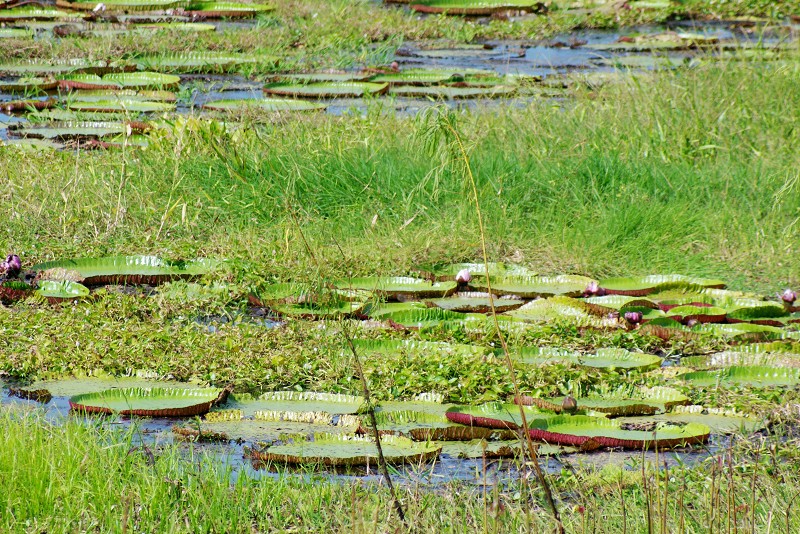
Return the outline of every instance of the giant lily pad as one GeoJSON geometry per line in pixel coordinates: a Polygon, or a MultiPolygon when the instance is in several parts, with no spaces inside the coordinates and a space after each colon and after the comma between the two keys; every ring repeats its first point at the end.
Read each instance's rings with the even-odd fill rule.
{"type": "Polygon", "coordinates": [[[666,312],[666,317],[682,322],[696,321],[702,323],[716,323],[723,322],[726,317],[726,312],[724,309],[712,306],[702,306],[684,305],[672,308],[666,312]]]}
{"type": "Polygon", "coordinates": [[[620,348],[607,348],[599,349],[593,354],[582,354],[575,352],[546,347],[525,347],[512,352],[512,357],[526,364],[535,365],[540,365],[548,363],[569,363],[580,366],[602,369],[611,371],[620,370],[650,370],[661,366],[662,359],[655,355],[631,352],[620,348]]]}
{"type": "Polygon", "coordinates": [[[782,305],[774,304],[761,303],[765,305],[754,307],[739,308],[727,314],[727,318],[728,322],[735,323],[745,322],[755,324],[779,327],[795,322],[800,322],[800,313],[789,313],[782,305]]]}
{"type": "MultiPolygon", "coordinates": [[[[379,432],[383,435],[406,435],[417,441],[465,441],[476,439],[489,438],[494,432],[491,428],[468,426],[453,423],[443,414],[435,414],[406,410],[404,411],[384,411],[376,413],[376,421],[379,432]]],[[[362,424],[368,431],[371,427],[366,421],[362,424]]]]}
{"type": "Polygon", "coordinates": [[[97,393],[88,393],[71,397],[69,401],[71,409],[79,412],[145,416],[154,417],[184,417],[201,415],[209,411],[212,406],[218,403],[224,402],[227,396],[227,390],[212,388],[193,389],[153,388],[132,388],[107,390],[97,393]]]}
{"type": "Polygon", "coordinates": [[[278,59],[262,56],[235,54],[227,54],[208,52],[192,52],[180,54],[158,55],[143,56],[136,58],[136,64],[140,70],[145,70],[163,72],[183,72],[187,73],[194,72],[200,73],[205,72],[223,72],[238,65],[249,63],[276,63],[278,59]]]}
{"type": "Polygon", "coordinates": [[[47,299],[52,302],[56,301],[80,298],[85,297],[89,295],[89,289],[79,283],[67,280],[62,281],[44,280],[40,280],[37,284],[36,294],[47,299]]]}
{"type": "MultiPolygon", "coordinates": [[[[587,277],[574,275],[560,275],[556,276],[530,276],[508,277],[491,280],[491,291],[501,295],[514,295],[524,298],[533,298],[554,296],[558,295],[575,297],[581,295],[592,279],[587,277]]],[[[485,278],[475,278],[469,282],[470,287],[479,291],[489,291],[485,278]]]]}
{"type": "Polygon", "coordinates": [[[298,84],[269,84],[264,88],[264,92],[275,95],[286,96],[312,98],[328,98],[361,97],[367,95],[375,95],[385,93],[388,88],[388,84],[384,83],[358,82],[320,82],[322,83],[298,84]]]}
{"type": "MultiPolygon", "coordinates": [[[[519,439],[511,440],[490,441],[479,439],[468,441],[456,441],[442,442],[442,454],[453,457],[472,459],[485,458],[489,459],[518,457],[522,455],[522,445],[519,439]]],[[[578,452],[578,448],[564,447],[536,443],[537,456],[558,456],[578,452]]]]}
{"type": "Polygon", "coordinates": [[[544,4],[537,0],[412,0],[411,10],[426,13],[441,13],[453,15],[483,16],[506,11],[535,11],[541,9],[544,4]]]}
{"type": "Polygon", "coordinates": [[[55,89],[58,83],[55,79],[48,77],[23,77],[10,81],[4,81],[0,82],[0,92],[5,93],[15,93],[19,92],[30,93],[38,93],[55,89]]]}
{"type": "Polygon", "coordinates": [[[718,434],[728,434],[740,432],[746,434],[750,434],[763,428],[766,422],[763,418],[729,411],[722,409],[706,408],[702,406],[693,405],[689,406],[678,406],[672,411],[668,413],[645,417],[628,417],[617,420],[623,424],[649,424],[655,421],[660,421],[679,424],[686,423],[702,424],[710,428],[711,432],[718,434]]]}
{"type": "Polygon", "coordinates": [[[187,2],[183,0],[104,0],[103,2],[95,1],[86,2],[82,1],[57,0],[58,6],[81,11],[92,11],[96,9],[99,3],[105,6],[104,11],[115,12],[121,11],[126,12],[163,10],[179,8],[186,6],[187,2]]]}
{"type": "Polygon", "coordinates": [[[82,275],[87,285],[102,284],[156,284],[175,279],[190,279],[197,278],[208,273],[216,266],[217,262],[205,259],[173,261],[163,259],[153,256],[115,256],[99,258],[84,258],[72,260],[63,260],[45,263],[34,266],[32,270],[41,271],[59,267],[75,271],[82,275]]]}
{"type": "Polygon", "coordinates": [[[652,300],[646,298],[621,295],[607,295],[603,296],[590,297],[582,300],[587,304],[590,310],[601,315],[605,315],[611,312],[618,312],[623,313],[632,307],[640,308],[644,307],[654,309],[658,308],[658,304],[652,300]]]}
{"type": "Polygon", "coordinates": [[[29,285],[21,281],[7,280],[0,283],[0,303],[7,304],[23,299],[33,294],[34,289],[29,285]]]}
{"type": "Polygon", "coordinates": [[[677,377],[698,386],[716,386],[745,385],[753,387],[788,386],[795,386],[800,384],[800,368],[789,368],[758,366],[743,367],[739,366],[734,366],[712,371],[698,371],[683,374],[677,377]]]}
{"type": "Polygon", "coordinates": [[[5,38],[24,38],[33,37],[33,32],[28,29],[22,28],[0,28],[0,39],[5,38]]]}
{"type": "Polygon", "coordinates": [[[723,288],[727,285],[722,280],[698,278],[679,275],[650,275],[636,278],[613,278],[602,280],[599,285],[610,294],[637,296],[643,296],[665,290],[678,288],[685,289],[693,286],[701,288],[707,287],[714,288],[723,288]]]}
{"type": "Polygon", "coordinates": [[[207,18],[243,18],[256,16],[257,14],[272,11],[276,7],[270,4],[246,3],[222,2],[192,2],[187,9],[192,15],[207,18]]]}
{"type": "Polygon", "coordinates": [[[256,109],[271,112],[298,111],[305,111],[322,110],[328,107],[324,104],[298,100],[275,98],[263,98],[261,99],[219,100],[208,102],[202,106],[205,109],[224,111],[240,111],[248,109],[256,109]]]}
{"type": "Polygon", "coordinates": [[[734,340],[760,340],[781,339],[786,336],[786,332],[780,328],[771,326],[747,323],[725,324],[714,323],[710,324],[703,324],[695,326],[691,331],[697,333],[703,333],[715,335],[734,340]]]}
{"type": "Polygon", "coordinates": [[[707,356],[681,357],[681,365],[691,367],[695,369],[712,369],[735,366],[796,367],[800,367],[800,353],[780,352],[762,352],[731,350],[717,353],[707,356]]]}
{"type": "Polygon", "coordinates": [[[481,296],[477,297],[467,296],[454,296],[452,297],[427,300],[427,302],[439,308],[446,310],[464,313],[490,313],[493,305],[496,313],[502,313],[516,309],[525,304],[525,301],[508,298],[499,298],[495,297],[490,303],[490,298],[481,296]]]}
{"type": "Polygon", "coordinates": [[[627,424],[618,421],[595,417],[559,415],[548,419],[538,419],[531,422],[529,432],[532,438],[550,443],[565,445],[580,446],[592,441],[606,447],[620,447],[634,449],[667,448],[706,442],[710,434],[710,428],[699,423],[675,424],[660,422],[647,422],[627,424]]]}
{"type": "Polygon", "coordinates": [[[56,122],[43,125],[31,125],[31,126],[14,130],[14,134],[24,137],[51,139],[94,138],[128,134],[132,129],[131,123],[113,122],[69,122],[56,122]]]}
{"type": "Polygon", "coordinates": [[[388,299],[395,299],[400,295],[409,295],[419,298],[436,298],[443,297],[455,291],[457,285],[455,281],[447,282],[432,282],[427,280],[408,277],[370,277],[368,278],[356,278],[349,280],[342,280],[335,285],[340,289],[352,289],[372,291],[388,299]]]}
{"type": "Polygon", "coordinates": [[[107,62],[101,61],[92,61],[80,58],[65,60],[33,60],[16,63],[6,63],[0,64],[0,73],[4,73],[12,75],[58,74],[73,72],[94,72],[108,68],[107,62]]]}
{"type": "Polygon", "coordinates": [[[254,415],[259,414],[264,419],[266,413],[293,413],[297,414],[322,412],[333,415],[344,414],[356,414],[362,406],[364,401],[363,397],[340,394],[288,391],[266,392],[257,398],[253,399],[243,395],[235,395],[228,404],[232,407],[243,410],[244,415],[254,415]]]}
{"type": "Polygon", "coordinates": [[[562,321],[584,327],[605,328],[617,328],[621,325],[615,317],[599,317],[590,312],[589,306],[580,300],[567,297],[558,296],[545,299],[540,299],[530,302],[515,310],[507,312],[508,316],[527,322],[537,323],[562,321]]]}
{"type": "Polygon", "coordinates": [[[164,112],[175,110],[176,105],[172,103],[160,102],[151,102],[139,100],[132,100],[119,98],[114,100],[82,101],[77,101],[71,102],[66,106],[69,110],[85,112],[103,112],[141,113],[164,112]]]}
{"type": "Polygon", "coordinates": [[[464,314],[445,310],[438,308],[428,308],[426,309],[412,309],[381,314],[378,318],[379,320],[390,321],[394,324],[406,327],[412,329],[420,329],[438,326],[446,322],[485,321],[486,317],[484,315],[472,314],[464,314]]]}
{"type": "MultiPolygon", "coordinates": [[[[377,449],[372,439],[366,436],[352,436],[323,433],[316,434],[310,439],[305,436],[295,436],[282,445],[273,445],[264,450],[250,452],[252,458],[257,460],[295,464],[315,464],[329,466],[351,466],[377,463],[377,449]]],[[[438,456],[442,448],[432,443],[420,443],[398,436],[385,436],[380,439],[385,460],[389,463],[400,463],[407,462],[416,463],[428,461],[438,456]]]]}
{"type": "Polygon", "coordinates": [[[491,98],[508,97],[517,91],[516,87],[501,85],[494,85],[486,87],[474,86],[435,85],[427,86],[404,85],[396,85],[389,88],[389,94],[401,97],[425,97],[447,99],[491,98]]]}
{"type": "MultiPolygon", "coordinates": [[[[578,410],[589,410],[608,414],[612,416],[650,415],[668,410],[674,406],[689,403],[689,398],[672,388],[660,387],[640,389],[631,395],[609,394],[575,398],[578,410]]],[[[544,398],[537,398],[524,396],[519,399],[520,404],[532,405],[559,413],[563,411],[563,404],[566,397],[544,398]]]]}
{"type": "Polygon", "coordinates": [[[522,418],[520,414],[520,408],[525,414],[526,420],[529,426],[533,420],[552,417],[556,415],[551,411],[545,411],[533,406],[521,406],[513,404],[495,402],[477,406],[455,406],[448,409],[445,415],[452,422],[468,426],[475,426],[496,429],[516,430],[522,426],[522,418]]]}
{"type": "Polygon", "coordinates": [[[369,79],[370,81],[378,83],[388,83],[391,85],[405,85],[409,86],[418,85],[428,85],[451,81],[463,80],[463,74],[460,74],[457,69],[428,69],[416,68],[404,70],[400,72],[389,72],[378,74],[369,79]]]}
{"type": "Polygon", "coordinates": [[[64,11],[49,6],[35,5],[23,5],[23,6],[4,9],[0,9],[0,22],[13,22],[21,20],[51,20],[72,19],[81,18],[77,14],[64,11]]]}
{"type": "Polygon", "coordinates": [[[483,347],[465,344],[409,340],[381,339],[377,340],[365,339],[353,339],[354,345],[359,353],[367,355],[384,356],[384,355],[417,354],[434,357],[446,354],[452,355],[473,356],[486,354],[487,350],[483,347]]]}
{"type": "Polygon", "coordinates": [[[63,89],[101,89],[144,88],[173,88],[178,86],[180,80],[179,76],[153,72],[137,72],[133,73],[110,73],[101,77],[93,74],[74,74],[59,79],[59,86],[63,89]]]}

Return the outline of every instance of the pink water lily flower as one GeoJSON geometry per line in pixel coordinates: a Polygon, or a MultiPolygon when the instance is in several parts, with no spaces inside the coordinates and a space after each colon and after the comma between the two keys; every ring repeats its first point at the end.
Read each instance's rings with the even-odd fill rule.
{"type": "Polygon", "coordinates": [[[459,283],[467,283],[471,281],[471,274],[469,270],[467,269],[462,269],[457,273],[456,277],[456,281],[459,283]]]}

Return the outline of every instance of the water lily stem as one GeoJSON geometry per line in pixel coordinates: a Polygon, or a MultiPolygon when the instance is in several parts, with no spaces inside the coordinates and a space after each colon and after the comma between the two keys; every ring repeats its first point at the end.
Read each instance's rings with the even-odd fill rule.
{"type": "MultiPolygon", "coordinates": [[[[499,324],[492,291],[485,231],[476,182],[472,171],[468,153],[459,133],[450,120],[445,120],[444,125],[455,141],[459,152],[464,164],[464,171],[472,191],[479,229],[482,255],[486,274],[487,291],[494,325],[505,357],[505,361],[512,382],[515,399],[520,399],[520,393],[516,376],[507,343],[499,324]]],[[[545,494],[545,498],[555,520],[558,534],[563,534],[564,529],[557,506],[553,497],[551,489],[540,466],[537,451],[529,432],[529,428],[523,405],[518,403],[525,441],[537,481],[545,494]]]]}

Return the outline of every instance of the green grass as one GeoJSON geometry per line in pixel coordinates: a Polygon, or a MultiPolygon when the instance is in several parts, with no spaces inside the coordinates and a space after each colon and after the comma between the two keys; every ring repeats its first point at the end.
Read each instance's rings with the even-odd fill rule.
{"type": "MultiPolygon", "coordinates": [[[[800,243],[800,190],[796,172],[798,133],[793,112],[800,104],[797,64],[731,64],[616,83],[561,104],[540,100],[523,108],[459,114],[459,126],[470,147],[493,259],[521,262],[542,273],[571,272],[599,277],[670,272],[726,278],[733,288],[773,292],[800,281],[791,256],[800,243]]],[[[329,275],[402,273],[420,263],[476,259],[479,253],[477,226],[464,181],[423,150],[420,121],[379,112],[378,103],[367,116],[312,116],[230,130],[198,119],[181,120],[155,137],[148,149],[100,153],[39,153],[20,158],[14,150],[0,152],[8,183],[0,203],[8,219],[0,248],[19,251],[29,263],[62,257],[116,253],[157,253],[172,256],[208,255],[243,261],[243,283],[267,279],[308,279],[316,270],[300,241],[300,228],[329,275]]]]}
{"type": "MultiPolygon", "coordinates": [[[[0,529],[8,533],[49,532],[271,532],[300,531],[395,532],[400,526],[392,514],[390,497],[384,487],[366,483],[330,482],[310,470],[254,480],[242,473],[231,483],[230,468],[201,452],[185,452],[173,445],[138,446],[138,430],[118,431],[72,419],[56,427],[43,421],[40,414],[3,409],[0,413],[0,481],[4,489],[0,502],[0,529]],[[310,475],[311,483],[303,481],[303,474],[310,475]]],[[[771,437],[714,454],[697,469],[676,465],[656,472],[653,465],[631,465],[627,471],[611,464],[594,473],[575,467],[547,477],[555,488],[567,532],[646,532],[650,521],[653,532],[703,532],[720,531],[793,532],[800,527],[800,514],[796,505],[799,472],[783,462],[796,461],[797,445],[771,437]]],[[[423,466],[411,468],[417,481],[401,486],[399,492],[410,522],[420,532],[490,531],[495,532],[550,532],[554,525],[542,507],[538,490],[514,483],[499,492],[490,487],[485,493],[473,486],[453,482],[431,492],[427,487],[427,470],[423,466]]]]}

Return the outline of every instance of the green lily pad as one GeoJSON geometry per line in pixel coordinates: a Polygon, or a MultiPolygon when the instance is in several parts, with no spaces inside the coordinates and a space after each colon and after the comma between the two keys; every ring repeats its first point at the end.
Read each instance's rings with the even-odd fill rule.
{"type": "Polygon", "coordinates": [[[789,313],[782,305],[761,303],[765,305],[755,307],[739,308],[727,314],[727,318],[728,322],[735,323],[743,322],[777,327],[781,327],[794,322],[800,322],[800,313],[789,313]]]}
{"type": "Polygon", "coordinates": [[[158,90],[115,89],[97,89],[93,90],[83,90],[72,93],[69,97],[70,101],[75,102],[87,102],[106,101],[120,99],[131,101],[160,102],[166,102],[175,103],[177,100],[177,96],[174,92],[158,90]]]}
{"type": "Polygon", "coordinates": [[[492,309],[492,303],[496,313],[502,313],[516,309],[525,304],[526,301],[507,298],[499,298],[495,297],[492,301],[487,297],[467,297],[456,296],[452,297],[428,300],[425,301],[442,309],[456,312],[467,313],[490,313],[492,309]]]}
{"type": "Polygon", "coordinates": [[[264,92],[271,94],[285,96],[311,98],[328,98],[361,97],[367,95],[376,95],[386,93],[389,84],[383,83],[359,82],[317,82],[319,83],[299,84],[278,83],[265,85],[264,92]]]}
{"type": "Polygon", "coordinates": [[[393,85],[389,90],[390,95],[401,97],[426,97],[438,99],[458,99],[481,98],[498,98],[510,96],[517,92],[517,87],[502,85],[494,85],[486,87],[476,86],[464,86],[432,85],[428,86],[408,85],[393,85]]]}
{"type": "Polygon", "coordinates": [[[343,280],[336,283],[336,287],[343,289],[351,289],[371,291],[383,297],[396,300],[399,295],[409,295],[419,298],[438,298],[446,296],[456,290],[457,285],[455,281],[447,282],[432,282],[428,280],[408,277],[370,277],[366,278],[354,278],[350,280],[343,280]]]}
{"type": "Polygon", "coordinates": [[[228,402],[229,407],[242,410],[245,416],[255,416],[258,412],[264,419],[266,413],[292,413],[303,414],[323,412],[331,415],[350,414],[356,414],[361,408],[364,402],[362,397],[349,395],[312,392],[282,391],[266,392],[254,399],[244,395],[234,395],[228,402]]]}
{"type": "Polygon", "coordinates": [[[478,314],[464,314],[445,310],[438,308],[428,308],[424,309],[412,309],[382,314],[376,318],[383,321],[391,321],[392,323],[412,329],[420,329],[438,326],[447,322],[482,321],[486,321],[486,316],[478,314]]]}
{"type": "Polygon", "coordinates": [[[222,2],[191,2],[187,8],[187,12],[207,18],[238,18],[253,17],[260,13],[264,13],[275,10],[275,6],[268,4],[246,3],[222,2]]]}
{"type": "MultiPolygon", "coordinates": [[[[464,441],[489,438],[494,432],[491,428],[468,426],[453,423],[443,414],[434,414],[409,410],[403,411],[383,411],[376,413],[376,422],[378,426],[378,431],[383,435],[404,435],[418,441],[464,441]]],[[[367,429],[372,428],[366,420],[361,425],[367,429]]]]}
{"type": "Polygon", "coordinates": [[[158,380],[154,378],[145,378],[151,373],[139,372],[137,376],[131,376],[113,377],[101,372],[96,372],[89,376],[74,376],[36,381],[23,389],[28,390],[46,390],[56,397],[69,397],[86,393],[98,393],[109,389],[168,388],[198,389],[201,385],[190,383],[166,380],[158,380]]]}
{"type": "Polygon", "coordinates": [[[479,356],[488,353],[486,348],[478,346],[465,344],[408,340],[381,339],[377,340],[365,339],[354,339],[353,343],[359,353],[365,355],[383,356],[388,355],[405,355],[418,354],[434,358],[443,355],[479,356]]]}
{"type": "Polygon", "coordinates": [[[622,423],[617,420],[577,415],[577,416],[560,415],[547,419],[539,419],[532,421],[529,432],[532,438],[554,444],[577,446],[582,446],[591,441],[605,447],[620,447],[632,449],[668,448],[706,442],[710,434],[709,427],[698,423],[676,424],[647,420],[640,423],[622,423]]]}
{"type": "Polygon", "coordinates": [[[261,99],[217,100],[209,102],[203,105],[204,109],[223,111],[240,111],[246,109],[256,109],[271,112],[296,111],[305,111],[324,110],[327,106],[324,104],[298,100],[274,98],[263,98],[261,99]]]}
{"type": "MultiPolygon", "coordinates": [[[[465,262],[452,264],[444,267],[434,266],[422,266],[418,268],[419,272],[423,274],[425,278],[432,277],[440,281],[453,281],[459,273],[464,270],[469,271],[471,277],[486,277],[486,264],[479,262],[465,262]]],[[[490,274],[493,278],[501,278],[510,272],[519,275],[532,275],[532,273],[528,273],[526,268],[518,266],[508,266],[501,262],[489,262],[488,266],[490,274]]]]}
{"type": "Polygon", "coordinates": [[[236,66],[251,63],[277,63],[278,59],[273,57],[238,54],[229,54],[209,52],[189,52],[190,53],[141,56],[135,59],[137,66],[140,70],[167,72],[199,73],[210,72],[224,72],[236,66]]]}
{"type": "MultiPolygon", "coordinates": [[[[304,436],[291,437],[284,445],[274,445],[260,451],[250,451],[251,457],[256,460],[294,464],[316,464],[328,466],[348,466],[377,464],[377,449],[372,439],[366,436],[352,436],[324,433],[315,435],[310,439],[304,436]]],[[[380,439],[385,461],[393,464],[407,462],[414,463],[425,462],[437,458],[442,448],[434,444],[415,442],[399,436],[385,436],[380,439]]]]}
{"type": "Polygon", "coordinates": [[[72,410],[79,412],[145,416],[150,417],[186,417],[205,414],[214,405],[225,401],[227,394],[226,390],[214,388],[191,389],[165,388],[127,388],[106,390],[98,393],[88,393],[74,396],[70,398],[69,403],[72,410]]]}
{"type": "Polygon", "coordinates": [[[510,11],[534,11],[542,8],[543,4],[538,0],[412,0],[411,9],[424,13],[440,13],[451,15],[484,16],[499,12],[510,11]]]}
{"type": "MultiPolygon", "coordinates": [[[[675,406],[689,403],[689,398],[675,389],[664,387],[655,387],[651,388],[644,388],[631,395],[610,394],[575,398],[578,410],[589,410],[608,414],[614,416],[650,415],[668,410],[675,406]]],[[[536,406],[543,409],[560,413],[563,409],[563,403],[566,397],[538,398],[524,396],[519,400],[522,404],[536,406]]]]}
{"type": "Polygon", "coordinates": [[[370,82],[383,83],[388,83],[391,85],[425,85],[438,84],[443,82],[463,80],[464,75],[459,73],[457,69],[434,69],[414,68],[405,70],[398,72],[389,72],[378,74],[370,78],[370,82]]]}
{"type": "Polygon", "coordinates": [[[134,25],[136,30],[166,30],[173,31],[196,32],[211,32],[216,31],[216,26],[212,24],[193,22],[164,22],[160,23],[143,23],[134,25]]]}
{"type": "Polygon", "coordinates": [[[64,300],[85,297],[89,295],[89,289],[79,283],[67,280],[62,281],[40,280],[37,284],[36,294],[49,300],[64,300]]]}
{"type": "MultiPolygon", "coordinates": [[[[488,459],[501,458],[512,458],[520,456],[522,446],[519,439],[513,440],[489,441],[480,439],[469,441],[459,441],[441,442],[442,450],[441,454],[456,458],[475,459],[484,457],[488,459]]],[[[538,456],[557,456],[575,453],[578,449],[571,447],[564,447],[545,444],[536,444],[538,456]]]]}
{"type": "Polygon", "coordinates": [[[47,91],[55,89],[57,85],[57,81],[49,77],[23,77],[12,81],[0,82],[0,92],[7,93],[16,93],[20,92],[29,93],[34,93],[47,91]]]}
{"type": "Polygon", "coordinates": [[[176,105],[172,103],[143,101],[118,98],[119,99],[92,101],[77,101],[71,102],[66,106],[69,110],[85,112],[98,112],[103,113],[107,112],[138,113],[165,112],[176,110],[176,105]]]}
{"type": "Polygon", "coordinates": [[[783,339],[788,334],[780,328],[771,326],[748,323],[724,324],[712,323],[710,324],[700,324],[691,329],[692,332],[702,334],[710,334],[733,340],[760,340],[783,339]]]}
{"type": "Polygon", "coordinates": [[[800,368],[789,368],[758,366],[735,366],[709,371],[698,371],[679,375],[679,379],[686,381],[696,386],[716,386],[745,385],[753,387],[794,386],[800,384],[800,368]]]}
{"type": "Polygon", "coordinates": [[[605,328],[617,328],[621,325],[615,317],[599,317],[594,313],[590,313],[590,307],[580,300],[567,297],[558,296],[545,299],[539,299],[528,303],[517,309],[504,314],[521,321],[537,323],[559,322],[565,322],[582,327],[605,328]]]}
{"type": "Polygon", "coordinates": [[[655,355],[631,352],[620,348],[607,348],[599,349],[593,354],[585,354],[549,347],[524,347],[511,352],[513,358],[529,365],[539,365],[551,363],[569,363],[575,365],[612,371],[619,370],[648,370],[660,367],[663,359],[655,355]]]}
{"type": "Polygon", "coordinates": [[[32,270],[41,271],[59,267],[79,272],[87,285],[102,284],[156,284],[175,279],[192,279],[205,275],[218,265],[216,261],[204,259],[174,261],[166,260],[153,256],[114,256],[99,258],[85,258],[48,262],[34,266],[32,270]]]}
{"type": "Polygon", "coordinates": [[[71,122],[55,122],[40,126],[38,125],[33,125],[15,130],[15,134],[24,137],[51,139],[94,138],[116,135],[127,134],[130,128],[129,124],[120,122],[71,122]]]}
{"type": "MultiPolygon", "coordinates": [[[[181,0],[104,0],[105,11],[112,12],[127,12],[144,11],[165,10],[185,7],[188,2],[181,0]]],[[[57,5],[71,9],[83,11],[94,11],[100,2],[90,1],[91,2],[79,1],[57,0],[57,5]]]]}
{"type": "Polygon", "coordinates": [[[23,6],[4,9],[0,9],[0,22],[13,22],[21,20],[54,20],[73,19],[80,18],[77,14],[57,9],[53,7],[36,5],[23,5],[23,6]]]}
{"type": "Polygon", "coordinates": [[[0,73],[12,75],[60,74],[74,72],[81,72],[101,70],[107,68],[107,63],[103,61],[92,61],[80,58],[76,58],[65,60],[33,60],[16,63],[4,63],[0,64],[0,73]]]}
{"type": "Polygon", "coordinates": [[[365,302],[356,302],[340,299],[331,298],[318,301],[314,301],[293,303],[280,303],[270,304],[269,308],[278,314],[289,317],[296,317],[310,319],[320,319],[340,317],[360,313],[365,306],[365,302]]]}
{"type": "Polygon", "coordinates": [[[681,365],[701,370],[735,366],[737,367],[750,366],[783,367],[790,367],[795,368],[800,367],[800,353],[778,352],[751,352],[735,350],[729,350],[706,356],[681,357],[681,365]]]}
{"type": "Polygon", "coordinates": [[[209,412],[203,421],[189,423],[183,426],[181,435],[198,436],[219,436],[226,440],[254,443],[276,441],[286,435],[305,434],[305,435],[325,432],[351,434],[358,429],[358,419],[352,415],[347,419],[329,417],[327,421],[320,418],[314,421],[300,421],[276,419],[267,420],[242,418],[240,412],[236,417],[232,414],[228,417],[215,417],[219,412],[209,412]]]}
{"type": "Polygon", "coordinates": [[[622,313],[627,312],[630,307],[658,309],[658,304],[652,300],[646,298],[621,295],[605,295],[586,298],[581,300],[588,305],[590,310],[601,315],[605,315],[615,311],[622,313]]]}
{"type": "Polygon", "coordinates": [[[723,288],[727,285],[722,280],[698,278],[672,274],[674,275],[651,275],[642,277],[622,278],[613,278],[602,280],[599,285],[610,294],[637,296],[642,296],[670,289],[687,289],[692,287],[707,288],[723,288]]]}
{"type": "Polygon", "coordinates": [[[15,38],[17,39],[33,37],[33,33],[31,30],[23,28],[0,28],[0,39],[5,38],[15,38]]]}
{"type": "MultiPolygon", "coordinates": [[[[534,298],[556,296],[568,296],[573,297],[580,296],[592,279],[587,277],[574,275],[560,275],[556,276],[531,276],[507,277],[491,280],[491,292],[502,295],[513,295],[523,298],[534,298]]],[[[478,291],[488,291],[489,287],[484,278],[475,278],[469,282],[469,286],[478,291]]]]}
{"type": "Polygon", "coordinates": [[[691,423],[704,425],[708,427],[712,433],[721,434],[741,433],[749,435],[765,427],[766,421],[755,416],[732,412],[721,409],[706,408],[702,406],[692,405],[690,406],[679,406],[669,413],[646,417],[632,417],[618,419],[623,424],[646,424],[653,421],[658,421],[672,423],[691,423]]]}

